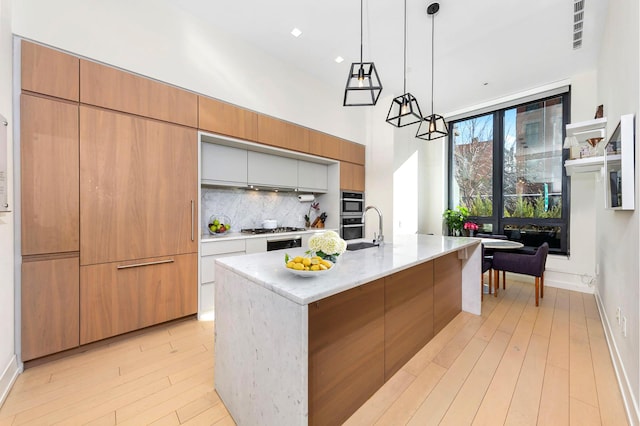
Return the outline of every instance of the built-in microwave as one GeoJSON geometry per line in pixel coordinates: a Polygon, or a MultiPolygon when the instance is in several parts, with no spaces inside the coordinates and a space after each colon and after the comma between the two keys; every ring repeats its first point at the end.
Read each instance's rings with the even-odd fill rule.
{"type": "Polygon", "coordinates": [[[350,217],[341,217],[340,232],[341,237],[345,240],[349,240],[358,239],[364,238],[364,225],[361,216],[354,216],[350,217]]]}
{"type": "Polygon", "coordinates": [[[362,216],[364,209],[364,193],[360,192],[352,192],[342,191],[341,196],[341,216],[362,216]]]}

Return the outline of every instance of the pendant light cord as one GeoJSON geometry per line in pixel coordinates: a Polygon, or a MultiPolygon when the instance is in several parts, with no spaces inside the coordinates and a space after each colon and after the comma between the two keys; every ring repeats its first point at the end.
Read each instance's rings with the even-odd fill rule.
{"type": "Polygon", "coordinates": [[[363,59],[363,0],[361,0],[361,29],[360,34],[361,38],[360,49],[360,62],[362,65],[363,59]]]}
{"type": "Polygon", "coordinates": [[[406,88],[406,54],[407,50],[406,46],[407,42],[407,32],[406,28],[407,24],[407,10],[406,6],[407,2],[408,1],[404,0],[404,80],[403,91],[405,94],[407,93],[406,88]]]}
{"type": "Polygon", "coordinates": [[[431,65],[431,69],[432,73],[431,78],[432,82],[431,83],[431,111],[433,115],[434,113],[434,108],[433,104],[434,94],[434,32],[435,18],[435,14],[433,14],[432,17],[432,35],[431,42],[432,46],[431,53],[432,58],[431,65]]]}

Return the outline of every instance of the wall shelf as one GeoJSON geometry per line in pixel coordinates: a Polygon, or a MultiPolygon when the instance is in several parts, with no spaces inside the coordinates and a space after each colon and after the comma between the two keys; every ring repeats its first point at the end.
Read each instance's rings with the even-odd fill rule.
{"type": "Polygon", "coordinates": [[[576,123],[568,124],[566,126],[566,136],[568,137],[572,136],[576,137],[579,143],[584,143],[587,139],[599,137],[606,138],[606,131],[607,117],[602,118],[599,118],[576,123]]]}
{"type": "Polygon", "coordinates": [[[590,157],[565,161],[565,167],[567,176],[570,176],[576,173],[580,173],[599,172],[604,165],[604,156],[593,156],[595,157],[590,157]]]}

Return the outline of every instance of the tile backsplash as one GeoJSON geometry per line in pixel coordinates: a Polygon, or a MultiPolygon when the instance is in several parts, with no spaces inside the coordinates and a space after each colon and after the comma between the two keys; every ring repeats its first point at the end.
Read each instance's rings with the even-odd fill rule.
{"type": "MultiPolygon", "coordinates": [[[[279,226],[304,227],[304,215],[309,212],[311,202],[299,202],[296,192],[275,192],[238,189],[210,188],[201,187],[201,205],[202,217],[201,229],[206,232],[209,217],[213,214],[222,214],[229,217],[232,227],[232,231],[236,232],[246,228],[262,228],[262,221],[266,219],[276,219],[279,226]]],[[[312,211],[312,221],[315,216],[312,211]]]]}

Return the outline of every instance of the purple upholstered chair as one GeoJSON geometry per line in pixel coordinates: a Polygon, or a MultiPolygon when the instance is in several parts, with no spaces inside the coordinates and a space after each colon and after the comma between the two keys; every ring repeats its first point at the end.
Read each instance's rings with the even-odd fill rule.
{"type": "Polygon", "coordinates": [[[544,289],[544,274],[547,256],[549,249],[549,245],[545,242],[538,248],[534,254],[513,253],[496,251],[493,256],[492,265],[494,272],[494,281],[498,281],[498,275],[499,271],[516,273],[533,276],[535,277],[535,305],[539,306],[539,297],[543,297],[544,289]]]}

